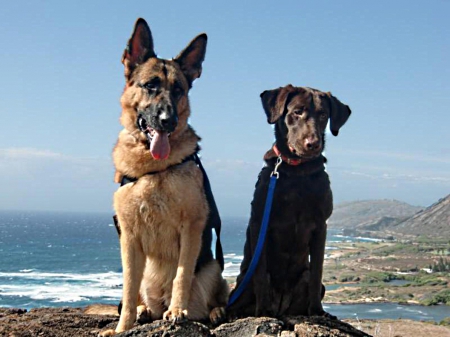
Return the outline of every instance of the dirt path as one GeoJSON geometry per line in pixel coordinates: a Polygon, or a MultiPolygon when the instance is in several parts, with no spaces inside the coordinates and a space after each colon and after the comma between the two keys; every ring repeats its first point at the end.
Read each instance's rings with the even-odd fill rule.
{"type": "Polygon", "coordinates": [[[344,320],[344,321],[361,330],[375,337],[450,337],[450,327],[441,326],[430,323],[421,322],[409,320],[362,320],[358,321],[352,320],[344,320]]]}

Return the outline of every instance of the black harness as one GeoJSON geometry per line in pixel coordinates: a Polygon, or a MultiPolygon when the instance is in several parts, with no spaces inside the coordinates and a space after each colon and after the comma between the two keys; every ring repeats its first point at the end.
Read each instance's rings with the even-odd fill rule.
{"type": "MultiPolygon", "coordinates": [[[[217,206],[213,195],[209,179],[197,153],[198,148],[194,153],[183,159],[183,161],[177,164],[170,166],[168,169],[178,166],[190,161],[194,161],[201,171],[203,176],[204,190],[209,208],[209,213],[206,225],[202,235],[202,246],[197,261],[195,272],[198,272],[202,266],[214,259],[211,248],[212,244],[213,236],[212,230],[214,229],[216,236],[215,258],[218,262],[223,272],[224,268],[224,260],[222,247],[220,239],[221,227],[221,221],[217,206]]],[[[123,176],[121,181],[120,186],[130,183],[136,182],[139,178],[123,176]]],[[[121,232],[119,223],[116,215],[113,216],[115,226],[120,237],[121,232]]],[[[162,171],[153,171],[145,174],[146,175],[151,175],[160,173],[162,171]]]]}
{"type": "MultiPolygon", "coordinates": [[[[198,158],[197,153],[197,149],[196,152],[185,158],[179,163],[168,167],[168,169],[178,166],[179,166],[189,161],[195,161],[197,165],[199,165],[196,160],[197,157],[199,163],[200,161],[198,158]]],[[[124,175],[120,183],[120,186],[122,186],[129,183],[133,183],[137,181],[139,178],[132,177],[124,175]]],[[[153,175],[159,173],[163,171],[150,171],[143,175],[153,175]]],[[[204,172],[204,175],[206,175],[206,171],[205,173],[203,169],[202,172],[204,172]]]]}

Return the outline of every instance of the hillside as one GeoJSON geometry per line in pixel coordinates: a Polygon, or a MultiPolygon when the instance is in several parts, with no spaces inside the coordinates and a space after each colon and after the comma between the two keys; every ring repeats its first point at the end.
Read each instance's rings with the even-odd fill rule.
{"type": "Polygon", "coordinates": [[[418,236],[422,235],[446,238],[450,238],[450,194],[434,204],[419,212],[404,221],[389,226],[389,231],[410,235],[414,235],[418,236]]]}
{"type": "Polygon", "coordinates": [[[404,220],[412,216],[423,209],[422,207],[414,206],[395,200],[390,200],[385,199],[381,200],[368,200],[352,202],[341,203],[334,206],[333,214],[329,220],[328,225],[331,228],[356,229],[377,230],[382,229],[393,224],[404,220]]]}

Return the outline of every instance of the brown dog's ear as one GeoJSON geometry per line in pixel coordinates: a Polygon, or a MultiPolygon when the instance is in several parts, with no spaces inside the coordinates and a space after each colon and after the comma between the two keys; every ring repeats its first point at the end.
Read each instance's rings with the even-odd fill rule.
{"type": "Polygon", "coordinates": [[[201,76],[202,70],[202,63],[204,60],[206,52],[207,40],[207,35],[203,33],[199,35],[191,41],[188,46],[173,60],[179,64],[181,69],[186,77],[190,86],[192,86],[193,81],[201,76]]]}
{"type": "Polygon", "coordinates": [[[267,121],[269,124],[273,124],[283,115],[287,102],[289,95],[295,89],[290,83],[289,85],[276,89],[264,91],[260,95],[262,102],[263,107],[267,117],[267,121]]]}
{"type": "Polygon", "coordinates": [[[330,104],[330,127],[331,133],[335,136],[337,136],[341,127],[345,124],[349,117],[351,113],[350,107],[342,103],[335,97],[329,92],[327,94],[330,104]]]}
{"type": "Polygon", "coordinates": [[[139,17],[135,24],[133,32],[131,37],[128,42],[123,54],[122,58],[122,62],[125,67],[125,75],[128,79],[134,70],[138,65],[142,64],[150,58],[152,57],[156,57],[154,50],[153,40],[151,32],[149,27],[146,21],[139,17]]]}

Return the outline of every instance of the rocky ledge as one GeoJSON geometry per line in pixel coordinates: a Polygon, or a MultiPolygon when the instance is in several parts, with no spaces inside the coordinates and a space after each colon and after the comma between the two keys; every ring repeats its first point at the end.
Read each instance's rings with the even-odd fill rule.
{"type": "MultiPolygon", "coordinates": [[[[121,337],[130,336],[137,337],[143,336],[162,337],[176,336],[191,337],[213,336],[220,337],[272,336],[295,337],[321,336],[344,337],[361,337],[369,335],[344,322],[337,320],[332,320],[322,317],[300,317],[286,317],[280,320],[266,317],[241,319],[215,327],[196,322],[189,321],[179,324],[173,324],[162,320],[142,325],[137,325],[132,329],[116,336],[121,337]]],[[[29,310],[0,308],[0,336],[14,337],[19,336],[43,336],[48,337],[71,336],[95,336],[102,330],[115,327],[118,321],[118,316],[112,315],[94,315],[86,314],[79,308],[41,308],[29,310]]]]}

